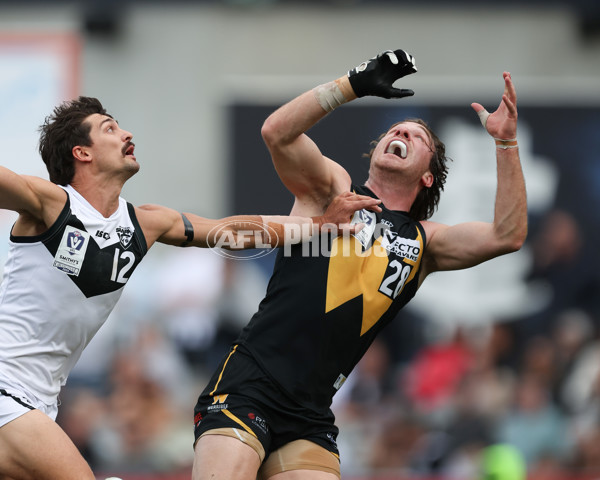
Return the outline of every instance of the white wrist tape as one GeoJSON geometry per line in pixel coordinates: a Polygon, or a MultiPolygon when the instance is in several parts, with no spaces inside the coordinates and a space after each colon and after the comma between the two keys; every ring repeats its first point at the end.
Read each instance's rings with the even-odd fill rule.
{"type": "Polygon", "coordinates": [[[342,93],[336,81],[332,81],[325,84],[320,85],[314,88],[313,92],[317,101],[326,112],[330,112],[348,101],[342,93]]]}

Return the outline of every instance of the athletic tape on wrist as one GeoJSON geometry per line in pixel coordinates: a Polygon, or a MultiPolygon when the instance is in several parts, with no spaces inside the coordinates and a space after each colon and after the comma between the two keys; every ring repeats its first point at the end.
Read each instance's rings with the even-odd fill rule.
{"type": "Polygon", "coordinates": [[[505,149],[518,148],[517,138],[511,139],[502,139],[494,138],[496,146],[496,148],[505,149]]]}
{"type": "Polygon", "coordinates": [[[332,81],[325,84],[320,85],[314,88],[313,92],[317,101],[326,112],[329,112],[347,102],[347,100],[341,91],[336,81],[332,81]]]}

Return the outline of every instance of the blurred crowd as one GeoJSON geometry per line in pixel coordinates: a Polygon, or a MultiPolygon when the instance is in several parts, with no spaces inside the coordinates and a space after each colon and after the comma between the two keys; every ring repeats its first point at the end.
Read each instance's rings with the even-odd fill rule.
{"type": "MultiPolygon", "coordinates": [[[[600,272],[591,243],[573,215],[555,209],[533,223],[527,247],[531,253],[531,267],[526,281],[544,291],[546,300],[541,309],[522,318],[505,318],[442,329],[435,321],[407,309],[380,335],[335,398],[333,408],[341,432],[338,439],[344,478],[409,478],[480,479],[482,451],[490,445],[509,444],[516,448],[526,463],[529,479],[589,478],[600,475],[600,272]]],[[[255,310],[265,290],[269,272],[268,262],[226,259],[210,251],[195,249],[174,250],[148,262],[127,297],[81,358],[61,396],[58,421],[97,472],[115,475],[189,472],[193,455],[192,411],[197,396],[221,356],[255,310]]]]}

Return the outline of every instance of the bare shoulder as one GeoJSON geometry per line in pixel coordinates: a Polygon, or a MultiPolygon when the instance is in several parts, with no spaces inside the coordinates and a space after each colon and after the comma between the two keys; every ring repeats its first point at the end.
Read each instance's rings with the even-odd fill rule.
{"type": "Polygon", "coordinates": [[[174,209],[160,205],[154,204],[145,204],[140,206],[135,207],[136,216],[149,245],[153,244],[156,240],[172,229],[175,224],[180,220],[181,214],[174,209]]]}
{"type": "Polygon", "coordinates": [[[20,236],[40,235],[55,222],[66,204],[67,194],[60,186],[39,177],[13,174],[12,178],[4,178],[4,182],[0,188],[2,193],[0,207],[17,212],[19,216],[13,229],[14,234],[20,236]]]}
{"type": "Polygon", "coordinates": [[[22,212],[15,208],[20,214],[29,214],[35,218],[54,221],[64,206],[66,201],[67,195],[64,189],[53,183],[48,180],[35,176],[23,175],[19,175],[21,182],[15,182],[14,186],[19,192],[14,194],[12,197],[15,202],[22,202],[22,212]]]}
{"type": "Polygon", "coordinates": [[[419,286],[429,274],[439,270],[439,266],[437,262],[438,258],[436,244],[437,246],[436,235],[437,235],[447,228],[447,225],[430,221],[421,221],[420,223],[425,231],[426,237],[426,246],[422,261],[421,272],[419,276],[419,286]]]}
{"type": "Polygon", "coordinates": [[[422,226],[425,231],[426,236],[427,246],[431,244],[432,239],[434,238],[437,233],[448,227],[446,225],[439,223],[425,220],[420,222],[422,226]]]}
{"type": "Polygon", "coordinates": [[[172,225],[174,221],[180,217],[180,213],[171,208],[155,204],[145,204],[135,207],[136,215],[142,227],[158,228],[162,225],[172,225]]]}

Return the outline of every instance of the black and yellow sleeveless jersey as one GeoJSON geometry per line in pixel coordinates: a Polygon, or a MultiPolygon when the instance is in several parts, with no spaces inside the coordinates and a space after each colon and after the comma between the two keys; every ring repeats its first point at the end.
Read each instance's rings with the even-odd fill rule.
{"type": "MultiPolygon", "coordinates": [[[[420,223],[411,219],[406,212],[390,211],[381,203],[382,212],[378,213],[365,210],[357,211],[352,221],[365,223],[365,228],[354,236],[317,237],[315,241],[279,249],[273,273],[264,299],[237,341],[241,348],[251,354],[276,383],[301,404],[320,410],[330,406],[333,395],[339,389],[379,332],[416,293],[420,268],[426,242],[424,230],[420,223]]],[[[352,186],[353,190],[364,195],[375,196],[367,187],[352,186]]]]}

